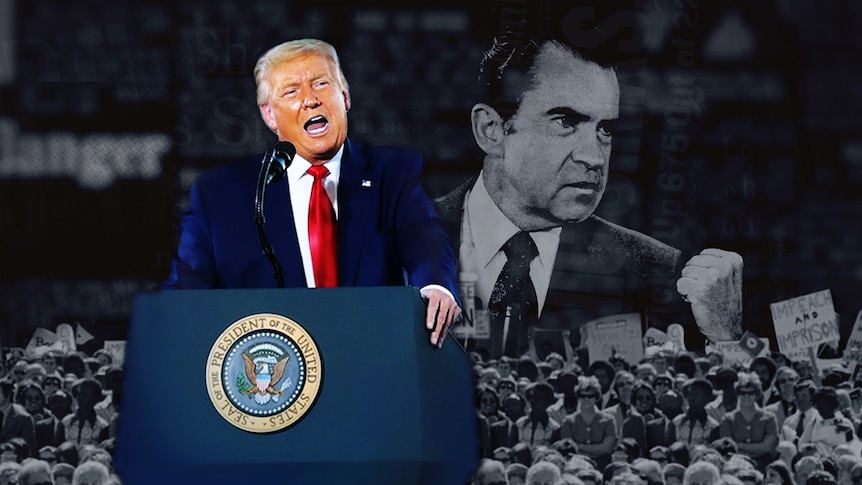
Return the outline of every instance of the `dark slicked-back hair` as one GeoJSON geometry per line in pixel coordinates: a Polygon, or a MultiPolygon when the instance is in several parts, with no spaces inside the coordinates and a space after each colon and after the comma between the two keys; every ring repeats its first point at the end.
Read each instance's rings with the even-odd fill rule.
{"type": "Polygon", "coordinates": [[[580,50],[565,42],[556,39],[531,37],[521,38],[509,35],[503,35],[494,38],[491,46],[481,58],[478,82],[483,101],[495,109],[505,121],[515,114],[525,91],[529,89],[533,82],[533,69],[539,54],[545,46],[549,45],[570,53],[574,58],[596,63],[604,67],[613,67],[613,63],[586,55],[580,50]],[[507,90],[515,76],[526,76],[529,81],[515,91],[507,90]]]}
{"type": "Polygon", "coordinates": [[[637,0],[577,0],[552,0],[513,2],[506,0],[489,0],[487,35],[492,39],[481,61],[478,86],[483,102],[496,109],[505,121],[515,113],[524,90],[529,89],[529,84],[518,86],[521,90],[503,92],[506,78],[513,72],[529,73],[543,47],[550,42],[572,53],[575,57],[608,68],[614,68],[646,57],[646,47],[650,32],[649,24],[636,11],[644,9],[637,0]]]}
{"type": "Polygon", "coordinates": [[[528,73],[533,66],[544,41],[534,38],[521,39],[505,35],[494,38],[491,46],[484,54],[480,62],[478,83],[485,93],[483,101],[495,109],[504,120],[508,120],[517,110],[523,93],[518,93],[517,99],[511,99],[511,96],[504,92],[504,79],[512,72],[528,73]]]}

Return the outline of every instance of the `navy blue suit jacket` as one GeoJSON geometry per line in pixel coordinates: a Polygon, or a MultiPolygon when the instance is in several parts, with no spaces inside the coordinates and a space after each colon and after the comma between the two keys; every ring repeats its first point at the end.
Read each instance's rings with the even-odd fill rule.
{"type": "MultiPolygon", "coordinates": [[[[406,284],[419,287],[438,283],[458,295],[458,284],[453,251],[429,198],[421,187],[422,159],[418,153],[406,149],[353,142],[348,140],[345,145],[338,188],[338,286],[402,286],[406,284]]],[[[167,288],[263,288],[276,286],[272,266],[261,250],[254,218],[255,189],[263,155],[255,155],[221,165],[203,173],[192,186],[189,206],[181,218],[179,243],[169,279],[162,285],[167,288]]],[[[287,183],[284,178],[266,188],[264,212],[267,236],[279,261],[285,267],[285,287],[305,287],[306,283],[287,183]]]]}

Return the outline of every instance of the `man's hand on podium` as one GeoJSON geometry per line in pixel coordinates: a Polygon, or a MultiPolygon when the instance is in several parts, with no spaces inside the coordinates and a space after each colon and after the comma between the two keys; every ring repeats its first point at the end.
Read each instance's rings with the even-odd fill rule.
{"type": "Polygon", "coordinates": [[[456,301],[450,294],[439,289],[431,287],[427,287],[420,290],[421,295],[427,301],[426,328],[431,331],[430,343],[438,348],[441,347],[448,331],[453,322],[459,319],[461,314],[461,310],[456,301]]]}

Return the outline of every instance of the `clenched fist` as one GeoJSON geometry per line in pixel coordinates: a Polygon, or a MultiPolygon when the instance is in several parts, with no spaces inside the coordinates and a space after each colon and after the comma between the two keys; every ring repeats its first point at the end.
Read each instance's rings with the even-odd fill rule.
{"type": "Polygon", "coordinates": [[[684,300],[690,303],[695,321],[703,335],[712,341],[738,340],[742,334],[742,282],[743,260],[739,253],[709,248],[689,260],[682,269],[681,277],[677,282],[677,289],[684,300]]]}

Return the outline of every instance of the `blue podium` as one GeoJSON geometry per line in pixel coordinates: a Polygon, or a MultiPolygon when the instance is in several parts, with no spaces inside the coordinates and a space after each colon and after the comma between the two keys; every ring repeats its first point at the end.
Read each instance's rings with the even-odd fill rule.
{"type": "Polygon", "coordinates": [[[256,481],[293,485],[362,484],[466,484],[480,460],[470,359],[450,336],[441,349],[432,348],[424,323],[425,307],[416,289],[401,287],[243,290],[175,290],[137,295],[129,331],[122,402],[116,447],[115,466],[125,485],[165,483],[235,484],[256,481]]]}

